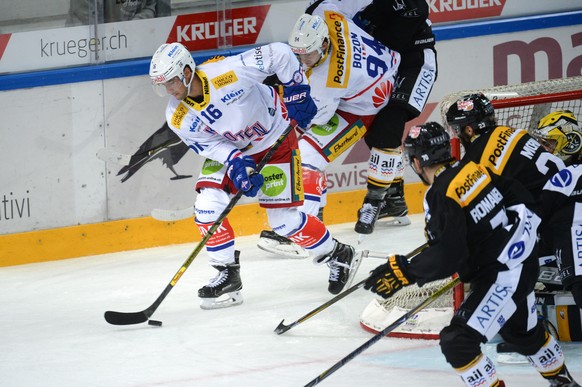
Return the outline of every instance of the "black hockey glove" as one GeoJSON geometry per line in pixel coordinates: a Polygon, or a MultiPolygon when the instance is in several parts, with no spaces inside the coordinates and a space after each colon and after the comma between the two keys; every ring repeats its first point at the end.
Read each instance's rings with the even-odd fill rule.
{"type": "Polygon", "coordinates": [[[365,283],[364,288],[373,292],[385,298],[389,298],[404,287],[412,284],[416,281],[407,272],[406,268],[408,264],[406,257],[402,255],[393,255],[388,258],[388,263],[379,266],[371,272],[371,274],[365,283]]]}

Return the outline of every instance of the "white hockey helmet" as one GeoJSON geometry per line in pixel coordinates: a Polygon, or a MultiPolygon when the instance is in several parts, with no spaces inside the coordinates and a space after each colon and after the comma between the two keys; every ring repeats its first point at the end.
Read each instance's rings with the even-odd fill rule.
{"type": "Polygon", "coordinates": [[[176,77],[188,88],[193,78],[192,76],[189,83],[185,82],[184,70],[188,65],[193,73],[195,69],[195,62],[191,54],[186,47],[179,43],[171,43],[169,44],[162,44],[153,55],[150,65],[149,74],[155,89],[158,94],[163,96],[166,94],[164,84],[176,77]]]}
{"type": "Polygon", "coordinates": [[[323,55],[322,45],[324,41],[329,39],[329,35],[328,28],[324,20],[320,17],[316,15],[303,14],[296,22],[289,36],[288,43],[295,54],[307,54],[316,51],[323,55]]]}
{"type": "Polygon", "coordinates": [[[578,125],[578,122],[574,114],[568,110],[557,110],[541,118],[538,123],[537,127],[529,130],[530,135],[538,140],[546,150],[561,158],[562,160],[567,161],[573,156],[577,156],[582,149],[582,133],[578,125]]]}

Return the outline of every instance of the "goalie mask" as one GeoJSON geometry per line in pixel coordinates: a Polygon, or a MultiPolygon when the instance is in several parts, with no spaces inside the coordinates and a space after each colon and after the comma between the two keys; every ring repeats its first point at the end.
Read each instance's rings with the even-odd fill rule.
{"type": "Polygon", "coordinates": [[[497,126],[495,116],[494,109],[489,99],[483,93],[477,93],[464,96],[451,105],[446,114],[447,123],[460,139],[466,149],[470,144],[472,139],[465,132],[465,127],[470,126],[476,135],[480,135],[493,129],[497,126]]]}
{"type": "Polygon", "coordinates": [[[537,127],[529,130],[530,135],[535,138],[549,152],[561,158],[562,160],[567,161],[574,156],[578,155],[582,148],[582,135],[576,117],[571,111],[565,110],[559,110],[542,117],[538,123],[537,127]]]}
{"type": "Polygon", "coordinates": [[[150,64],[149,75],[152,81],[155,90],[158,95],[164,96],[170,92],[166,89],[173,82],[179,81],[190,90],[190,85],[192,81],[193,77],[187,83],[184,70],[188,66],[193,73],[195,69],[195,62],[187,48],[180,43],[162,44],[154,54],[150,64]]]}
{"type": "Polygon", "coordinates": [[[289,36],[288,43],[294,53],[299,56],[302,63],[308,67],[313,67],[317,65],[327,53],[327,47],[324,48],[324,44],[329,44],[329,35],[328,28],[325,22],[321,17],[314,15],[304,14],[296,22],[289,36]]]}
{"type": "Polygon", "coordinates": [[[412,127],[403,142],[404,154],[404,159],[412,168],[425,184],[429,184],[423,175],[422,168],[434,165],[448,162],[453,160],[449,133],[437,122],[428,122],[426,124],[412,127]],[[415,158],[420,162],[421,171],[416,170],[414,163],[415,158]]]}

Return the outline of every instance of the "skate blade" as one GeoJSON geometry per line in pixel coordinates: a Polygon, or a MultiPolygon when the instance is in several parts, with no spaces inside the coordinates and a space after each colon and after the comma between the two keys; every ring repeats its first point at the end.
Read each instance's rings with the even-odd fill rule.
{"type": "Polygon", "coordinates": [[[356,252],[350,266],[350,273],[348,279],[342,291],[349,288],[351,285],[360,266],[363,259],[364,258],[368,256],[368,250],[362,250],[364,251],[356,252]]]}
{"type": "Polygon", "coordinates": [[[381,220],[383,221],[378,221],[375,226],[383,226],[388,227],[399,226],[397,227],[410,225],[411,223],[410,219],[406,215],[401,217],[385,218],[381,220]]]}
{"type": "Polygon", "coordinates": [[[358,245],[362,244],[364,242],[365,238],[368,234],[358,234],[358,242],[357,240],[358,245]]]}
{"type": "Polygon", "coordinates": [[[260,249],[275,255],[296,259],[304,259],[309,257],[309,253],[304,249],[302,247],[295,244],[282,244],[276,241],[266,238],[260,238],[257,245],[260,249]]]}
{"type": "Polygon", "coordinates": [[[234,292],[226,293],[216,298],[201,298],[200,308],[204,310],[209,310],[226,308],[239,305],[243,303],[243,299],[242,294],[239,290],[234,292]]]}

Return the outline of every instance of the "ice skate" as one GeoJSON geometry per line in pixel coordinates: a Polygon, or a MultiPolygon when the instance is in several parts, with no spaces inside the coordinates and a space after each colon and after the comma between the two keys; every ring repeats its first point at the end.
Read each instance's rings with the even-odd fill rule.
{"type": "Polygon", "coordinates": [[[369,190],[364,199],[364,203],[358,212],[358,220],[354,229],[359,234],[370,235],[374,230],[375,224],[379,217],[380,209],[384,199],[385,191],[381,190],[369,190]]]}
{"type": "Polygon", "coordinates": [[[403,182],[396,183],[398,184],[390,186],[381,205],[378,219],[385,219],[387,219],[380,224],[391,226],[405,226],[411,224],[411,222],[407,215],[408,213],[408,209],[404,199],[403,182]]]}
{"type": "Polygon", "coordinates": [[[549,387],[581,387],[576,381],[574,381],[567,368],[566,365],[563,365],[558,374],[552,377],[545,377],[550,383],[549,387]]]}
{"type": "Polygon", "coordinates": [[[260,235],[260,238],[257,246],[261,249],[270,253],[290,258],[300,259],[309,258],[309,253],[305,249],[289,240],[289,239],[279,235],[273,231],[263,230],[260,235]]]}
{"type": "Polygon", "coordinates": [[[204,286],[198,290],[198,295],[201,300],[200,307],[206,310],[224,308],[242,304],[243,300],[241,291],[242,285],[240,276],[239,251],[235,251],[235,263],[224,266],[212,266],[219,271],[216,277],[213,278],[208,285],[204,286]]]}
{"type": "Polygon", "coordinates": [[[320,263],[326,262],[330,269],[328,291],[333,294],[338,294],[343,290],[349,287],[361,263],[361,253],[356,254],[354,248],[334,240],[335,244],[334,250],[328,255],[319,260],[320,263]]]}

